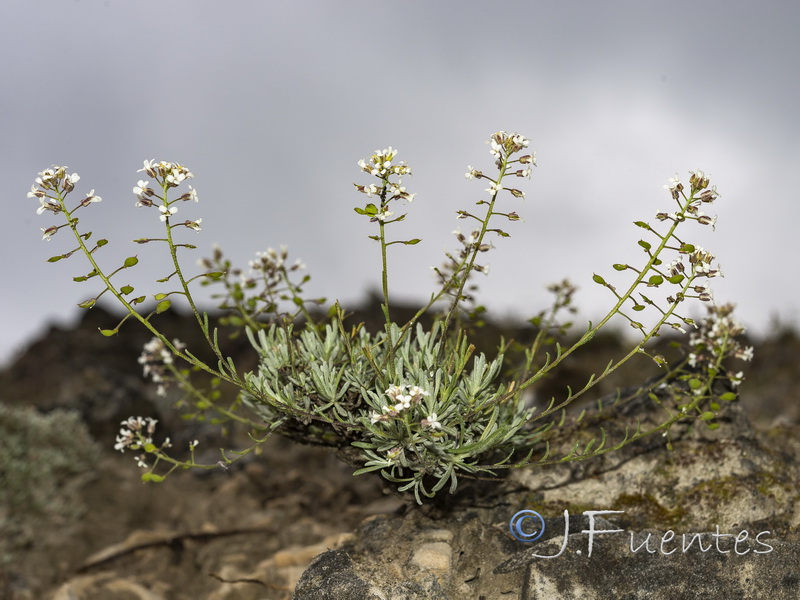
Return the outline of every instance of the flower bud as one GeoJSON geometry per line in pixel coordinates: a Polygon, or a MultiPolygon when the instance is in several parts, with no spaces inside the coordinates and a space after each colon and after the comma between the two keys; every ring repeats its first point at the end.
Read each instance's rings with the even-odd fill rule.
{"type": "Polygon", "coordinates": [[[709,178],[705,175],[703,171],[698,170],[690,172],[690,183],[693,191],[697,191],[701,190],[705,188],[709,185],[709,178]]]}
{"type": "Polygon", "coordinates": [[[712,225],[712,227],[715,223],[717,218],[713,216],[713,218],[708,215],[702,214],[704,215],[699,216],[698,221],[700,224],[707,225],[712,225]]]}
{"type": "Polygon", "coordinates": [[[702,192],[698,197],[703,202],[711,203],[719,196],[714,187],[710,188],[712,189],[707,189],[702,192]]]}

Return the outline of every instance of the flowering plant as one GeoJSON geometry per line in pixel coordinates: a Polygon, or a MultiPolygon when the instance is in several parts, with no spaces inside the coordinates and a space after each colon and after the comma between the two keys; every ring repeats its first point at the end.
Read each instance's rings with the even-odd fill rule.
{"type": "Polygon", "coordinates": [[[68,199],[80,177],[59,166],[40,172],[28,196],[39,199],[38,213],[54,213],[62,222],[42,229],[45,240],[68,228],[78,247],[49,259],[51,263],[81,252],[92,268],[74,281],[100,280],[100,293],[79,305],[90,309],[105,292],[115,297],[127,311],[121,323],[100,333],[114,336],[128,319],[137,320],[154,335],[139,360],[163,396],[171,385],[183,391],[182,406],[201,419],[212,413],[216,423],[239,422],[250,428],[253,446],[234,452],[222,450],[219,461],[207,464],[195,461],[195,440],[188,461],[172,457],[170,438],[155,444],[156,419],[132,417],[123,422],[114,448],[135,451],[145,480],[161,481],[178,467],[225,468],[277,432],[300,442],[331,446],[360,473],[376,471],[421,502],[446,487],[453,493],[461,478],[494,477],[500,470],[580,460],[611,452],[657,431],[667,436],[676,422],[697,419],[714,428],[723,403],[734,400],[743,374],[728,369],[727,358],[749,359],[753,352],[735,339],[744,330],[733,318],[730,306],[714,306],[709,280],[721,274],[712,254],[676,235],[686,222],[712,227],[717,221],[700,210],[719,196],[703,171],[691,172],[687,189],[675,175],[665,187],[674,203],[673,212],[657,212],[654,223],[636,221],[648,238],[637,241],[645,255],[640,265],[613,264],[613,270],[632,275],[622,288],[596,273],[592,279],[613,294],[611,309],[569,344],[562,345],[569,324],[561,323],[562,314],[573,312],[574,287],[567,281],[551,286],[553,306],[530,319],[536,333],[528,346],[502,342],[493,358],[477,352],[468,334],[479,323],[484,309],[474,303],[475,275],[489,273],[482,257],[493,249],[493,240],[510,236],[495,223],[520,221],[519,215],[504,204],[526,194],[507,182],[529,177],[536,161],[524,136],[497,131],[488,142],[495,166],[490,173],[468,166],[467,179],[486,181],[485,197],[456,215],[472,225],[469,232],[454,231],[457,247],[435,271],[439,285],[428,301],[406,322],[395,322],[389,292],[389,253],[392,246],[416,245],[421,239],[392,239],[390,227],[408,216],[399,213],[416,198],[402,182],[412,171],[390,146],[357,164],[372,180],[354,185],[366,198],[354,211],[374,225],[373,239],[380,246],[383,326],[376,332],[349,320],[338,302],[323,310],[324,299],[305,298],[303,264],[289,261],[286,248],[259,253],[246,274],[232,266],[219,248],[200,262],[202,272],[187,276],[177,254],[195,246],[176,241],[182,228],[200,231],[202,219],[178,219],[180,203],[199,201],[196,190],[174,191],[194,175],[181,164],[147,160],[142,170],[150,180],[140,180],[133,190],[139,207],[155,209],[164,229],[164,237],[135,239],[136,244],[164,243],[174,270],[160,282],[176,281],[175,290],[153,294],[154,307],[143,310],[147,295],[135,295],[132,285],[118,283],[124,271],[139,263],[134,255],[112,270],[101,267],[95,255],[108,242],[80,229],[77,211],[102,200],[92,191],[70,209],[68,199]],[[636,394],[649,400],[657,417],[645,426],[640,414],[618,439],[610,439],[602,426],[558,436],[571,414],[566,409],[635,356],[647,356],[660,367],[660,375],[641,386],[636,394]],[[570,356],[586,344],[615,317],[625,320],[639,333],[631,348],[575,390],[568,388],[562,397],[537,402],[530,392],[570,356]],[[216,360],[200,360],[197,351],[161,333],[154,317],[183,297],[216,360]],[[244,332],[258,356],[257,369],[243,373],[220,348],[218,326],[244,332]],[[193,283],[221,287],[219,323],[197,307],[190,289],[193,283]],[[683,355],[670,362],[651,348],[664,329],[688,334],[683,355]],[[683,305],[692,299],[711,305],[707,319],[697,322],[686,314],[683,305]],[[225,382],[239,390],[235,398],[226,398],[220,389],[225,382]],[[198,371],[211,375],[207,388],[195,382],[198,371]]]}

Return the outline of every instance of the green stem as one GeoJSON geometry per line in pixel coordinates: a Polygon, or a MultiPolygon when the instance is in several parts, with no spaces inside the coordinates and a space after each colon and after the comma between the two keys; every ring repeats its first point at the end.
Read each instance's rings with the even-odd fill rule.
{"type": "MultiPolygon", "coordinates": [[[[177,255],[177,249],[173,241],[172,228],[170,222],[169,213],[166,213],[165,223],[168,245],[173,264],[175,268],[175,272],[181,284],[183,290],[183,294],[188,302],[193,313],[208,344],[216,356],[218,360],[224,362],[222,355],[218,347],[214,343],[203,319],[196,306],[181,268],[177,255]]],[[[167,200],[167,193],[169,186],[165,181],[162,185],[164,206],[168,208],[169,204],[167,200]]]]}
{"type": "MultiPolygon", "coordinates": [[[[557,405],[552,406],[536,415],[532,420],[538,420],[566,407],[576,399],[615,371],[635,355],[639,353],[646,343],[656,335],[664,324],[674,312],[679,302],[675,301],[639,343],[635,346],[622,358],[598,376],[592,380],[591,384],[578,392],[572,395],[562,402],[557,405]]],[[[545,374],[550,368],[543,369],[532,377],[516,391],[522,389],[545,374]]],[[[681,293],[685,293],[691,285],[693,278],[688,278],[683,288],[681,293]]],[[[561,360],[556,360],[553,365],[561,360]]]]}
{"type": "MultiPolygon", "coordinates": [[[[466,266],[463,270],[463,275],[460,279],[459,285],[454,298],[453,304],[447,314],[442,329],[442,339],[445,339],[452,319],[458,308],[458,304],[460,303],[465,285],[474,267],[475,262],[487,230],[499,192],[499,188],[492,195],[486,215],[481,222],[481,229],[478,238],[474,244],[474,248],[469,256],[468,262],[466,266]]],[[[501,163],[497,180],[493,182],[498,187],[506,173],[509,162],[509,157],[506,155],[501,163]]],[[[460,273],[461,269],[455,273],[460,273]]]]}
{"type": "Polygon", "coordinates": [[[82,236],[77,230],[76,219],[72,219],[72,214],[67,207],[63,196],[59,190],[57,199],[75,238],[78,242],[80,248],[89,261],[97,275],[104,283],[106,287],[128,311],[132,315],[166,346],[170,352],[188,363],[235,385],[239,385],[238,381],[227,374],[217,371],[190,355],[179,350],[161,333],[126,300],[97,263],[92,253],[87,247],[82,236]]]}
{"type": "MultiPolygon", "coordinates": [[[[518,386],[517,391],[520,392],[557,366],[568,356],[586,343],[614,316],[619,312],[625,302],[630,298],[637,287],[643,282],[646,275],[654,264],[660,254],[667,245],[678,225],[681,220],[675,219],[665,236],[658,236],[662,239],[657,248],[651,255],[646,265],[640,272],[632,284],[624,294],[620,296],[617,302],[601,321],[594,325],[572,346],[563,352],[553,361],[518,386]]],[[[694,198],[694,191],[681,208],[681,215],[685,214],[686,210],[694,198]]],[[[662,325],[677,306],[673,305],[666,315],[659,321],[658,328],[662,325]]],[[[645,342],[658,332],[656,328],[635,348],[634,353],[645,342]]],[[[685,287],[684,291],[689,288],[685,287]]]]}

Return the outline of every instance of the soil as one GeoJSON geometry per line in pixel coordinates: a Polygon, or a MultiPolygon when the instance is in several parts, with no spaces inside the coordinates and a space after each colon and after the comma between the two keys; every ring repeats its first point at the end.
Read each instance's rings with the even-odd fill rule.
{"type": "MultiPolygon", "coordinates": [[[[213,454],[223,444],[216,430],[203,424],[187,424],[142,381],[136,359],[149,336],[132,328],[116,338],[103,338],[96,330],[117,319],[95,307],[73,331],[54,328],[32,344],[0,374],[0,404],[31,408],[45,415],[61,409],[77,411],[98,450],[94,462],[74,479],[74,516],[44,509],[18,512],[0,506],[0,598],[19,600],[50,598],[77,600],[111,599],[290,599],[297,580],[313,556],[338,544],[368,516],[407,510],[407,504],[374,475],[353,477],[352,470],[325,449],[301,446],[275,436],[256,454],[226,470],[177,472],[160,484],[143,484],[133,454],[112,451],[120,421],[132,415],[155,416],[177,446],[198,438],[199,449],[213,454]]],[[[751,420],[762,429],[800,424],[800,373],[798,366],[800,339],[788,329],[756,343],[755,359],[747,370],[741,401],[751,420]]],[[[620,341],[609,339],[606,347],[568,366],[569,377],[580,376],[601,364],[620,341]]],[[[160,325],[182,339],[190,339],[191,320],[165,314],[160,325]]],[[[240,358],[240,367],[249,369],[246,342],[238,341],[225,350],[240,358]]],[[[34,461],[35,448],[48,440],[30,440],[28,460],[34,461]]],[[[490,340],[509,333],[498,328],[488,333],[490,340]]],[[[233,439],[245,443],[240,432],[233,431],[233,439]]],[[[526,337],[522,329],[516,339],[526,337]]]]}

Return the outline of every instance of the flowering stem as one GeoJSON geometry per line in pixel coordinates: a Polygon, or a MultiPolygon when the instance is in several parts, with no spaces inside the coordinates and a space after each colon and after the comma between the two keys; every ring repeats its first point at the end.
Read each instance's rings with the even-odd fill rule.
{"type": "MultiPolygon", "coordinates": [[[[538,372],[521,383],[517,388],[518,393],[541,378],[559,364],[568,356],[586,343],[614,316],[619,313],[623,305],[631,296],[637,287],[643,282],[646,275],[668,243],[681,220],[675,219],[665,236],[659,236],[661,240],[657,248],[651,255],[646,265],[638,274],[636,278],[626,292],[619,297],[617,302],[601,321],[589,328],[577,342],[565,351],[559,353],[555,359],[542,367],[538,372]]],[[[673,313],[679,301],[677,299],[662,316],[654,327],[644,337],[642,341],[638,344],[608,372],[593,380],[597,382],[638,352],[649,339],[656,335],[661,327],[673,313]]],[[[694,199],[694,191],[681,208],[680,216],[684,214],[694,199]]],[[[694,277],[687,277],[681,292],[683,294],[689,289],[694,277]]],[[[564,406],[565,402],[550,410],[544,412],[540,417],[564,406]]],[[[569,398],[567,403],[573,399],[569,398]]]]}
{"type": "Polygon", "coordinates": [[[143,317],[124,297],[97,263],[92,252],[86,245],[83,237],[77,229],[77,219],[72,217],[72,212],[66,207],[66,203],[61,191],[57,191],[56,199],[65,215],[69,226],[82,251],[91,264],[96,275],[102,280],[106,287],[127,310],[129,314],[133,316],[155,336],[174,354],[188,363],[235,385],[241,385],[237,377],[232,377],[224,373],[216,371],[198,359],[180,350],[152,325],[147,317],[143,317]]]}
{"type": "MultiPolygon", "coordinates": [[[[218,347],[213,341],[207,326],[199,312],[195,304],[182,271],[177,255],[177,248],[174,242],[172,232],[172,227],[169,220],[169,212],[167,212],[165,218],[165,225],[168,245],[171,258],[175,268],[175,272],[183,289],[183,294],[190,306],[203,334],[212,350],[221,364],[226,364],[218,347]]],[[[170,186],[165,180],[162,184],[164,206],[169,208],[169,204],[167,200],[167,192],[170,186]]]]}
{"type": "MultiPolygon", "coordinates": [[[[469,277],[474,267],[475,262],[487,231],[489,222],[493,214],[493,210],[500,190],[500,184],[506,172],[509,162],[509,156],[505,155],[499,167],[499,173],[496,181],[493,181],[494,188],[485,217],[481,221],[481,229],[477,240],[475,241],[466,266],[457,270],[454,276],[458,276],[458,274],[463,272],[459,279],[458,288],[455,295],[453,303],[445,318],[442,330],[442,339],[446,337],[450,323],[454,315],[457,311],[459,302],[461,301],[464,288],[469,277]]],[[[491,181],[491,178],[486,177],[491,181]]]]}
{"type": "MultiPolygon", "coordinates": [[[[389,309],[388,271],[387,250],[387,246],[385,234],[385,218],[378,216],[379,230],[379,237],[381,248],[382,272],[382,290],[384,298],[383,310],[386,322],[387,334],[392,323],[390,316],[389,309]]],[[[389,175],[382,176],[382,189],[380,195],[380,208],[379,215],[386,215],[388,210],[386,198],[389,186],[389,175]]]]}
{"type": "Polygon", "coordinates": [[[391,320],[389,310],[388,272],[387,253],[387,245],[385,239],[385,223],[381,220],[379,223],[379,232],[381,247],[382,269],[382,288],[384,299],[384,304],[382,308],[384,313],[387,327],[391,326],[391,320]]]}

